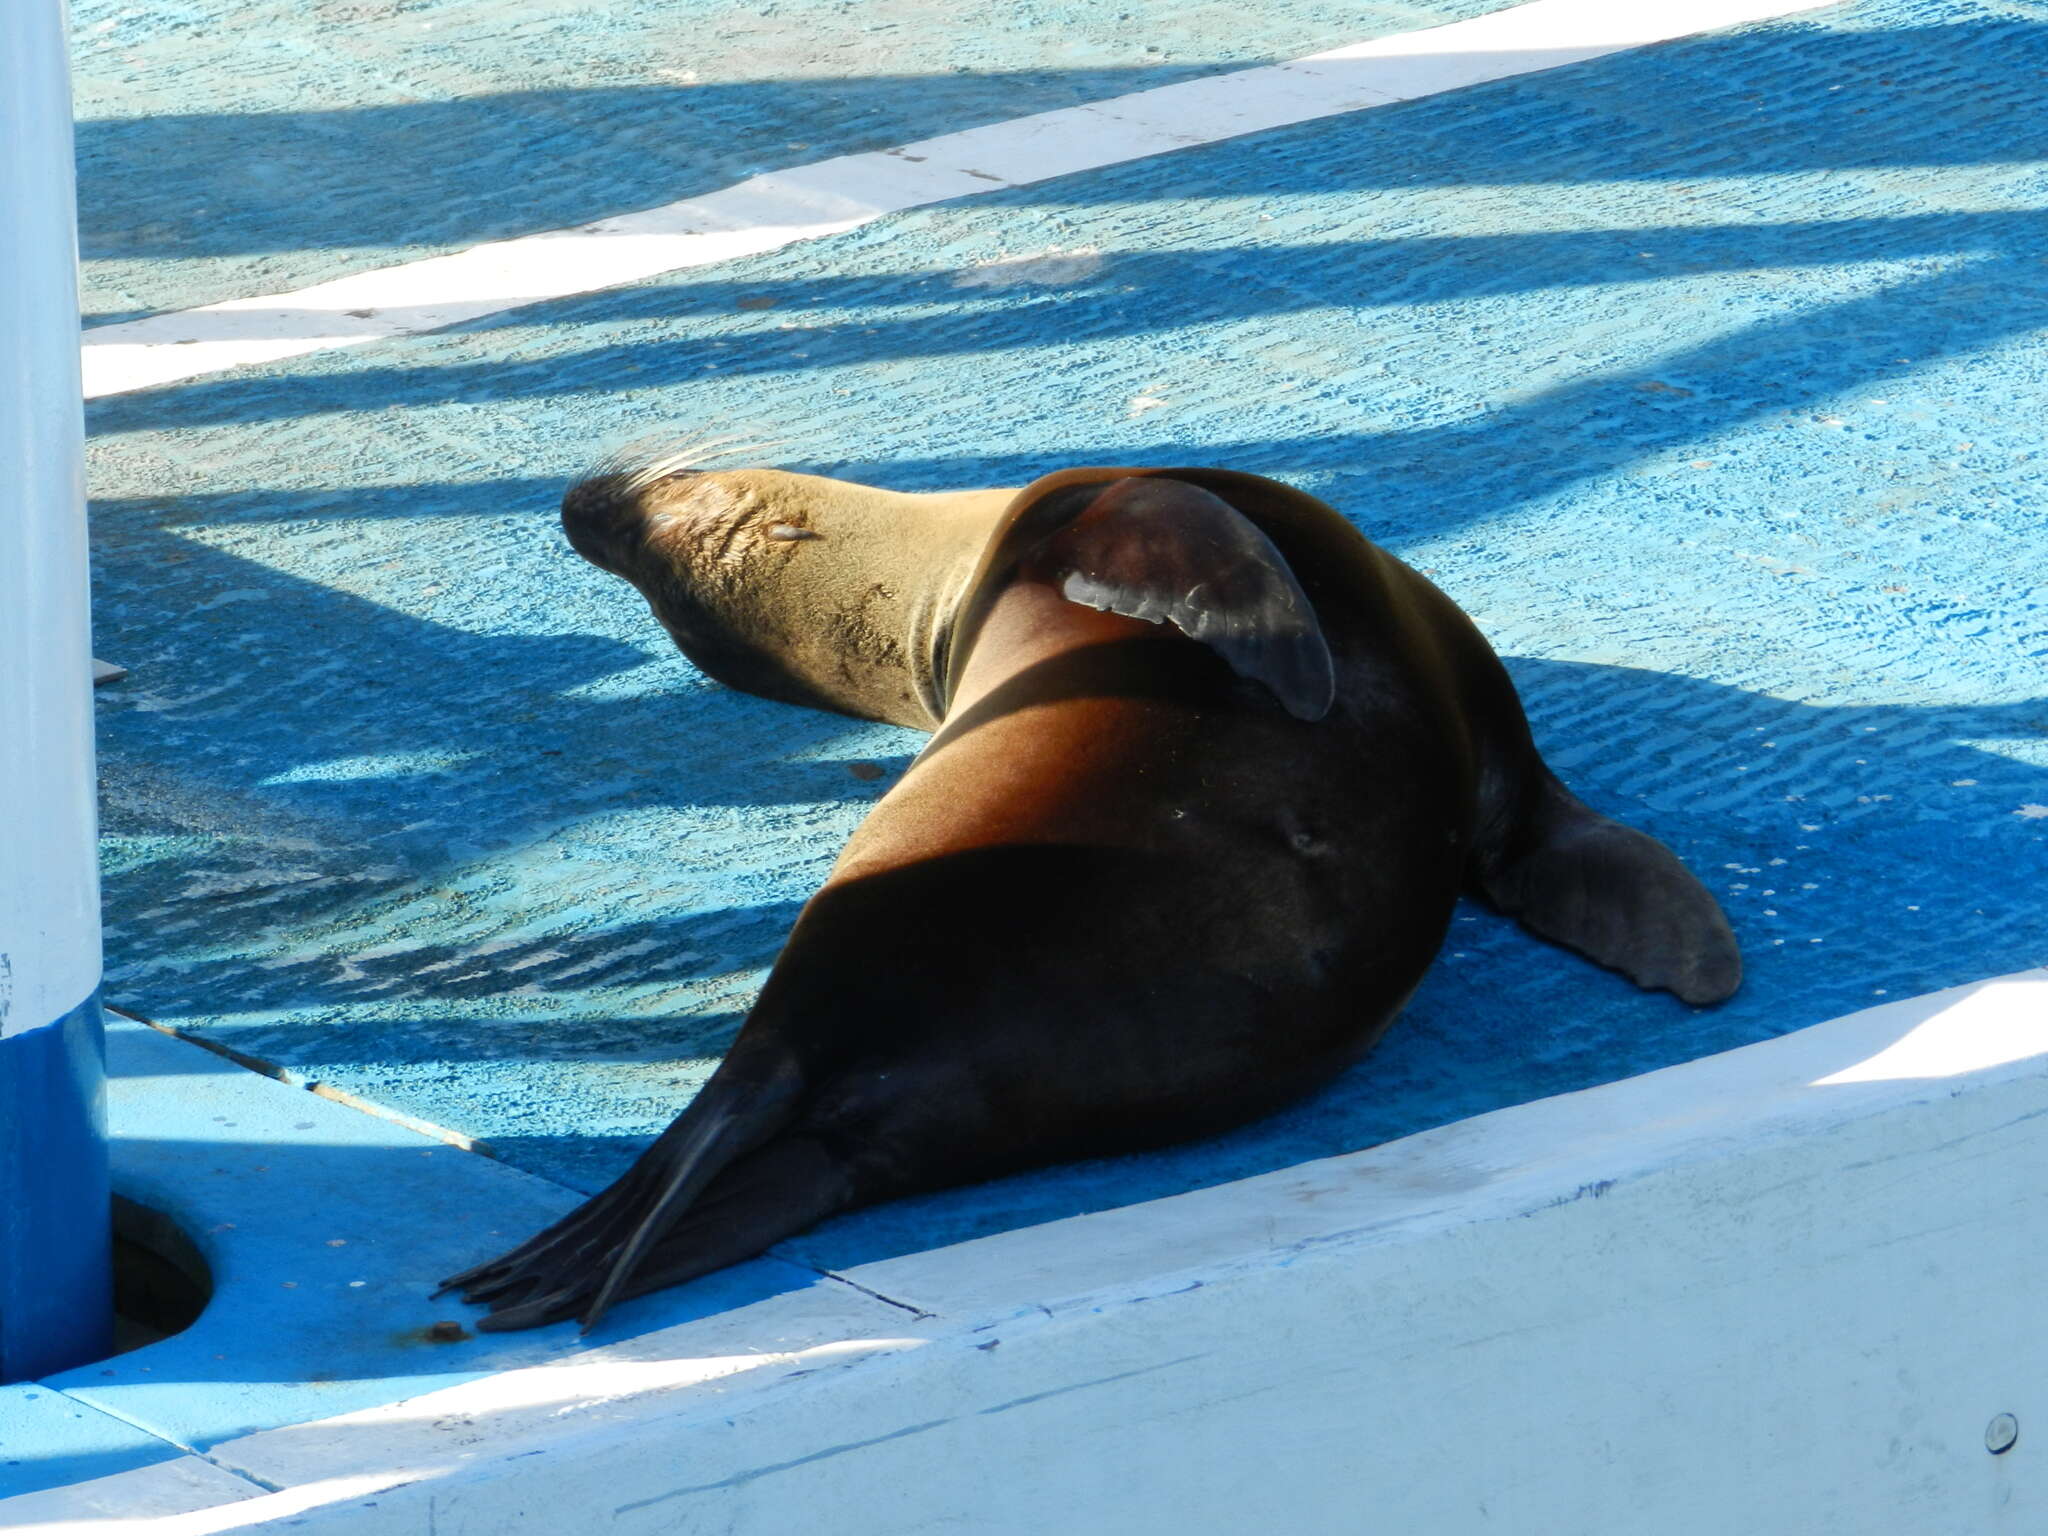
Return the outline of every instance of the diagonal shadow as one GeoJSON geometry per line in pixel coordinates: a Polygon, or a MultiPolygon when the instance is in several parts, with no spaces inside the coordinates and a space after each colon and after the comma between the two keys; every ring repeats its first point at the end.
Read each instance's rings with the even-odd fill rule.
{"type": "MultiPolygon", "coordinates": [[[[714,363],[726,379],[870,367],[898,359],[975,355],[1025,345],[1033,349],[1114,344],[1170,322],[1157,312],[1119,302],[1133,275],[1191,299],[1169,311],[1173,330],[1346,306],[1356,371],[1379,365],[1383,339],[1372,317],[1376,308],[1415,300],[1374,297],[1374,273],[1346,273],[1347,245],[1303,263],[1295,252],[1273,252],[1278,283],[1221,280],[1246,254],[1240,250],[1167,257],[1125,257],[1111,267],[1102,293],[1034,304],[1025,330],[1012,312],[967,308],[867,327],[821,327],[761,336],[677,337],[554,354],[544,365],[467,364],[367,368],[322,376],[298,392],[269,377],[211,379],[93,402],[87,420],[94,435],[283,419],[304,414],[621,390],[688,384],[714,363]]],[[[2006,240],[2020,247],[1973,259],[1948,254],[1941,270],[1889,284],[1876,292],[1750,323],[1658,361],[1657,378],[1695,381],[1661,402],[1627,397],[1642,379],[1597,375],[1560,386],[1512,407],[1481,429],[1490,437],[1512,432],[1514,422],[1581,417],[1597,398],[1628,402],[1638,422],[1668,424],[1651,438],[1660,444],[1710,433],[1765,408],[1785,408],[1884,377],[1903,365],[1979,350],[2048,324],[2048,294],[2034,271],[2048,250],[2048,217],[2014,215],[1965,226],[1949,250],[1969,253],[2006,240]]],[[[1726,267],[1697,252],[1694,230],[1633,231],[1630,242],[1679,247],[1688,270],[1749,270],[1757,261],[1754,231],[1708,231],[1737,257],[1726,267]]],[[[1600,239],[1613,266],[1622,243],[1612,237],[1531,236],[1485,243],[1548,250],[1556,271],[1570,264],[1570,249],[1600,239]]],[[[646,294],[630,292],[543,317],[554,326],[615,317],[616,303],[646,305],[646,294]]],[[[1940,250],[1939,220],[1911,224],[1916,239],[1880,247],[1886,260],[1940,250]]],[[[1463,288],[1454,279],[1433,303],[1501,288],[1497,275],[1463,288]]],[[[975,460],[999,483],[1020,473],[1002,460],[975,460]]],[[[1075,463],[1114,457],[1113,451],[1076,445],[1075,463]]],[[[1814,241],[1790,265],[1824,261],[1823,243],[1814,241]]],[[[1384,263],[1405,242],[1368,248],[1384,263]]],[[[1385,433],[1363,441],[1417,447],[1385,433]]],[[[1647,275],[1630,250],[1627,278],[1647,275]]],[[[1578,264],[1588,283],[1614,278],[1578,264]]],[[[1209,451],[1242,451],[1250,444],[1213,444],[1209,451]]],[[[955,478],[971,467],[956,464],[938,473],[955,478]]],[[[1473,270],[1495,275],[1499,268],[1481,260],[1473,270]]]]}
{"type": "Polygon", "coordinates": [[[559,228],[715,190],[760,172],[896,144],[1238,68],[1227,61],[1193,64],[582,87],[485,93],[456,99],[285,112],[157,112],[145,117],[88,119],[76,125],[82,259],[170,259],[311,249],[401,252],[559,228]]]}
{"type": "MultiPolygon", "coordinates": [[[[867,356],[942,356],[960,349],[945,323],[991,320],[1034,300],[1043,307],[1128,292],[1175,292],[1185,296],[1187,324],[1291,313],[1337,303],[1364,311],[1563,289],[1668,281],[1674,273],[1704,275],[2001,253],[2048,248],[2048,213],[2009,210],[1948,211],[1834,219],[1772,220],[1489,234],[1409,235],[1391,238],[1100,251],[1067,258],[1070,274],[1039,274],[1057,263],[1021,261],[1008,283],[1001,269],[938,267],[846,276],[668,278],[504,311],[445,328],[465,335],[602,321],[682,320],[695,322],[705,333],[675,341],[778,344],[777,321],[795,321],[809,347],[838,325],[883,320],[861,330],[867,356]],[[891,321],[885,311],[906,306],[954,311],[891,321]],[[777,312],[748,329],[740,309],[777,312]],[[1247,260],[1263,266],[1255,282],[1245,283],[1247,260]],[[936,323],[933,346],[914,342],[936,323]]],[[[289,327],[295,316],[320,322],[328,314],[281,305],[265,312],[289,327]]],[[[765,368],[797,371],[801,357],[770,355],[765,368]]],[[[403,325],[417,312],[393,304],[379,314],[403,325]]],[[[222,379],[202,379],[166,387],[191,392],[222,379]]],[[[1106,318],[1143,329],[1140,313],[1106,318]]],[[[117,397],[146,403],[148,391],[117,397]]],[[[744,369],[747,355],[721,361],[744,369]]]]}
{"type": "MultiPolygon", "coordinates": [[[[399,254],[561,227],[696,195],[758,173],[1242,68],[1238,63],[1207,62],[1131,69],[1087,68],[501,92],[455,100],[282,113],[174,113],[81,122],[78,133],[81,240],[85,259],[184,258],[311,249],[370,249],[399,254]]],[[[1172,197],[1587,179],[1604,152],[1604,174],[1627,179],[1689,179],[1716,175],[2019,163],[2048,159],[2048,120],[2021,105],[2037,99],[2048,28],[2035,18],[1979,16],[1937,24],[1852,31],[1801,18],[1763,30],[1688,39],[1372,112],[1396,152],[1350,163],[1334,180],[1328,163],[1262,161],[1257,187],[1245,187],[1213,156],[1180,157],[1172,197]],[[1542,155],[1504,124],[1474,135],[1468,116],[1533,94],[1547,98],[1542,155]],[[1813,113],[1861,117],[1864,110],[1798,87],[1819,78],[1866,97],[1880,109],[1855,133],[1814,130],[1813,113]],[[1436,136],[1444,111],[1464,116],[1453,155],[1436,136]],[[1897,101],[1933,91],[1939,111],[1888,112],[1897,101]],[[1605,117],[1606,133],[1583,136],[1558,114],[1605,117]],[[1559,159],[1581,162],[1561,177],[1559,159]]],[[[1027,191],[1028,198],[1065,200],[1103,195],[1101,179],[1081,176],[1027,191]]]]}

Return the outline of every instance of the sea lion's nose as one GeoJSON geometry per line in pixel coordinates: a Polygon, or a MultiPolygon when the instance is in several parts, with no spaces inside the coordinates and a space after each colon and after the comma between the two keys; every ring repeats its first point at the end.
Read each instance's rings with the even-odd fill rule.
{"type": "Polygon", "coordinates": [[[617,571],[620,542],[639,521],[639,509],[626,474],[597,474],[576,483],[564,495],[561,507],[562,525],[572,547],[587,560],[607,570],[617,571]]]}

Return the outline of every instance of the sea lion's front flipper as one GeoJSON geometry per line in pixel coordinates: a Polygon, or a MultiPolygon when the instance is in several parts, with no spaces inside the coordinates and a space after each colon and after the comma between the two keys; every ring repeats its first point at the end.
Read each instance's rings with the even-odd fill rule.
{"type": "Polygon", "coordinates": [[[1167,622],[1219,653],[1239,675],[1263,684],[1298,718],[1317,721],[1327,714],[1335,695],[1330,650],[1313,609],[1284,557],[1262,531],[1221,499],[1184,481],[1132,477],[1110,484],[1044,545],[1033,564],[1070,602],[1155,623],[1167,622]]]}
{"type": "Polygon", "coordinates": [[[1547,774],[1529,812],[1507,834],[1495,859],[1482,858],[1477,885],[1486,898],[1536,932],[1623,973],[1645,988],[1662,988],[1695,1005],[1720,1002],[1739,988],[1743,968],[1735,938],[1716,900],[1661,842],[1587,808],[1547,774]]]}

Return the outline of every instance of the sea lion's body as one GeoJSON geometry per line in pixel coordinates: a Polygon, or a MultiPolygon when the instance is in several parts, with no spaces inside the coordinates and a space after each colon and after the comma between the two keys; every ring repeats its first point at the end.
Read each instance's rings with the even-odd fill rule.
{"type": "Polygon", "coordinates": [[[817,518],[830,484],[792,476],[585,484],[564,505],[577,548],[638,584],[673,635],[716,676],[773,695],[938,731],[859,829],[798,921],[731,1053],[706,1090],[621,1181],[530,1244],[453,1282],[495,1310],[484,1326],[517,1327],[580,1313],[745,1258],[836,1210],[1067,1158],[1118,1152],[1212,1131],[1263,1114],[1331,1077],[1378,1040],[1434,958],[1460,891],[1480,893],[1545,934],[1692,1001],[1714,1001],[1735,987],[1740,965],[1719,908],[1663,847],[1580,806],[1540,763],[1506,671],[1450,599],[1319,502],[1259,477],[1207,470],[1071,470],[1009,496],[926,503],[894,498],[879,513],[942,533],[867,547],[887,571],[855,561],[810,581],[793,562],[856,549],[871,517],[817,518]],[[864,611],[874,644],[847,645],[846,603],[864,611]],[[803,614],[822,592],[837,593],[842,613],[803,614]]]}

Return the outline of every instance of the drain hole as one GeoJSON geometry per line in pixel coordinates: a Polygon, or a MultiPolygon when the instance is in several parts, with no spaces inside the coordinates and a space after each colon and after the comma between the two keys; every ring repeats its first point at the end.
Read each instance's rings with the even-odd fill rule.
{"type": "Polygon", "coordinates": [[[119,1355],[183,1331],[201,1314],[213,1290],[210,1267],[196,1246],[167,1215],[118,1194],[112,1200],[114,1351],[119,1355]]]}

